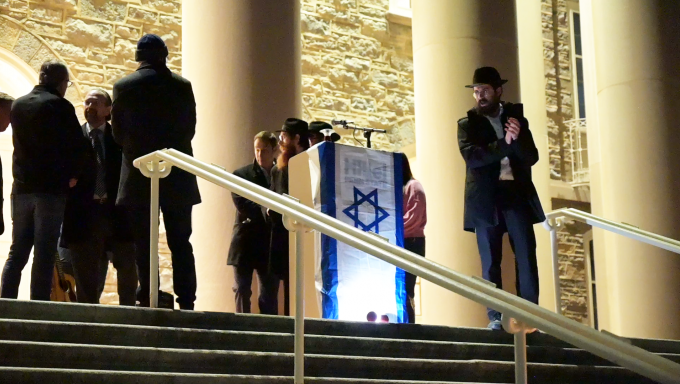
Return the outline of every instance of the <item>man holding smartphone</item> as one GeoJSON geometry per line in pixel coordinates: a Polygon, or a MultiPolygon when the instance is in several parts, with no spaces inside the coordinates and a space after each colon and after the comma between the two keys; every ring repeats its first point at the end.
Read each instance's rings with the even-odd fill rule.
{"type": "MultiPolygon", "coordinates": [[[[527,119],[523,115],[523,105],[503,102],[501,98],[503,91],[502,85],[506,83],[494,67],[482,67],[475,71],[472,84],[465,87],[473,89],[476,106],[467,112],[467,117],[458,120],[458,139],[460,151],[466,163],[466,177],[464,227],[466,231],[475,231],[482,264],[483,278],[496,284],[502,290],[501,262],[502,258],[502,237],[507,231],[516,260],[517,292],[520,297],[537,304],[539,296],[538,272],[536,256],[536,243],[533,224],[544,221],[545,217],[531,177],[531,168],[539,159],[527,119]]],[[[489,308],[489,329],[501,330],[501,313],[489,308]]]]}

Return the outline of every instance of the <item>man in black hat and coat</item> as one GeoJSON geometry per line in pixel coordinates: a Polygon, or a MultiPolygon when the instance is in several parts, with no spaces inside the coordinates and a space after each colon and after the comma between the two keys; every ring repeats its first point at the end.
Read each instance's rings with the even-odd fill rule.
{"type": "MultiPolygon", "coordinates": [[[[538,270],[536,256],[536,242],[532,224],[544,221],[545,217],[531,177],[531,167],[540,159],[521,104],[501,102],[504,81],[494,67],[483,67],[475,70],[472,84],[465,87],[472,88],[477,105],[468,111],[467,117],[458,120],[458,139],[460,151],[466,163],[465,203],[464,230],[475,232],[482,263],[483,278],[496,284],[497,288],[502,288],[501,262],[502,258],[502,237],[507,231],[516,260],[517,292],[520,297],[537,304],[539,296],[538,270]]],[[[488,314],[490,322],[488,327],[495,330],[501,330],[501,313],[489,308],[488,314]]]]}
{"type": "MultiPolygon", "coordinates": [[[[252,280],[254,271],[257,272],[259,284],[259,298],[258,302],[260,313],[274,315],[278,314],[278,299],[279,277],[269,271],[269,248],[271,233],[269,222],[262,206],[243,197],[232,193],[232,197],[237,211],[229,251],[227,264],[233,266],[235,279],[234,288],[236,307],[236,313],[251,313],[252,280]]],[[[278,141],[273,133],[263,131],[254,136],[254,145],[255,159],[252,163],[234,171],[234,175],[242,178],[257,185],[269,189],[271,184],[271,172],[274,165],[274,158],[278,141]]]]}
{"type": "MultiPolygon", "coordinates": [[[[280,153],[276,165],[272,169],[271,190],[280,194],[288,194],[289,189],[288,180],[288,163],[291,158],[309,148],[309,137],[308,122],[295,118],[288,118],[279,132],[279,143],[280,153]]],[[[284,315],[289,315],[289,237],[287,229],[283,225],[282,216],[277,212],[269,211],[272,225],[269,261],[270,270],[284,281],[284,315]]]]}
{"type": "MultiPolygon", "coordinates": [[[[193,155],[191,141],[195,134],[196,116],[196,104],[190,82],[169,70],[166,65],[168,50],[162,39],[158,35],[148,34],[139,39],[135,60],[140,63],[138,70],[115,83],[113,90],[112,126],[114,139],[124,149],[117,204],[125,206],[128,212],[137,252],[137,262],[140,284],[136,297],[141,306],[149,306],[150,272],[149,240],[150,226],[150,180],[132,165],[136,158],[164,148],[172,148],[189,155],[193,155]]],[[[196,296],[196,271],[192,245],[189,240],[192,232],[191,214],[193,206],[201,202],[196,176],[175,167],[167,177],[160,179],[160,209],[163,214],[168,244],[172,255],[174,289],[180,309],[193,309],[196,296]]]]}
{"type": "Polygon", "coordinates": [[[330,133],[330,142],[337,142],[341,138],[339,134],[333,131],[333,127],[329,123],[321,121],[314,121],[309,124],[309,137],[310,147],[325,141],[326,135],[330,133]]]}

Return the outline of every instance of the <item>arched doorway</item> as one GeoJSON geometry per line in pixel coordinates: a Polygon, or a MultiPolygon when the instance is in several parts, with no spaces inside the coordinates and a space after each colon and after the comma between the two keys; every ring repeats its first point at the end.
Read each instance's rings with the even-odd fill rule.
{"type": "MultiPolygon", "coordinates": [[[[19,57],[9,50],[0,47],[0,92],[4,92],[16,98],[29,93],[37,82],[38,76],[34,69],[32,68],[19,57]]],[[[6,131],[0,134],[0,157],[3,165],[2,169],[3,187],[2,195],[4,200],[2,212],[5,224],[5,231],[0,237],[0,268],[3,266],[8,254],[11,243],[11,231],[10,196],[12,180],[12,155],[13,147],[11,129],[11,125],[6,131]]],[[[29,299],[30,273],[24,273],[19,293],[19,299],[29,299]]],[[[32,257],[28,265],[32,264],[32,257]]]]}

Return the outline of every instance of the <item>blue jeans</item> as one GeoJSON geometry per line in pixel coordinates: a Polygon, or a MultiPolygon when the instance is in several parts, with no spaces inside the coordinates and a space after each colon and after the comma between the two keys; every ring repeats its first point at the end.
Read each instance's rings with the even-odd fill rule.
{"type": "Polygon", "coordinates": [[[28,261],[32,248],[34,248],[34,257],[31,274],[30,299],[49,301],[50,297],[53,271],[60,229],[63,219],[66,200],[66,195],[42,194],[20,194],[11,196],[11,213],[13,225],[12,236],[12,242],[8,258],[3,269],[0,292],[0,297],[17,299],[22,271],[28,261]]]}

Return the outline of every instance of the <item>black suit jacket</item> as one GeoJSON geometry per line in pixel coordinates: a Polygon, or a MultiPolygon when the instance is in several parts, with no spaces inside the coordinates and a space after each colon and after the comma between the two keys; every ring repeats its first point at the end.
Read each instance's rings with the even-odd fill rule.
{"type": "MultiPolygon", "coordinates": [[[[288,277],[289,265],[289,233],[283,223],[283,219],[282,215],[274,211],[270,211],[270,216],[271,233],[269,259],[269,271],[283,279],[288,277]]],[[[276,165],[272,168],[271,175],[271,184],[270,189],[279,194],[288,194],[289,190],[289,183],[288,166],[281,168],[276,165]]]]}
{"type": "MultiPolygon", "coordinates": [[[[118,144],[123,147],[123,158],[117,204],[124,205],[150,205],[150,180],[133,166],[133,161],[137,158],[160,149],[172,148],[189,155],[193,155],[191,141],[195,134],[196,116],[196,105],[191,85],[189,81],[173,73],[164,66],[143,65],[135,72],[116,82],[113,89],[113,101],[112,118],[113,136],[118,144]]],[[[160,205],[194,205],[200,203],[200,196],[195,176],[178,168],[173,168],[168,177],[160,179],[160,205]]]]}
{"type": "Polygon", "coordinates": [[[84,153],[88,144],[81,134],[80,125],[73,106],[69,101],[59,95],[56,89],[38,85],[28,94],[14,101],[10,114],[14,147],[12,168],[13,180],[12,194],[31,194],[35,193],[66,194],[69,190],[69,180],[78,176],[82,172],[84,161],[84,153]]]}
{"type": "Polygon", "coordinates": [[[62,230],[62,246],[67,248],[69,243],[74,243],[89,240],[92,235],[93,217],[92,213],[94,209],[103,208],[111,219],[114,239],[121,241],[132,241],[132,235],[125,212],[123,207],[116,207],[115,203],[118,192],[122,159],[122,149],[113,139],[111,126],[107,122],[102,141],[105,156],[104,163],[106,176],[105,180],[106,184],[107,201],[103,207],[96,207],[93,199],[96,183],[97,169],[96,156],[86,125],[81,126],[81,133],[88,142],[85,158],[85,166],[76,186],[70,190],[66,205],[62,230]]]}
{"type": "MultiPolygon", "coordinates": [[[[231,194],[237,210],[227,264],[230,265],[247,266],[259,268],[266,268],[268,264],[270,229],[266,214],[261,206],[236,194],[231,194]]],[[[258,163],[254,163],[235,170],[233,174],[264,188],[270,188],[264,173],[258,163]]]]}
{"type": "Polygon", "coordinates": [[[532,181],[531,167],[540,159],[527,120],[523,114],[523,108],[521,104],[504,103],[501,121],[503,127],[510,117],[518,118],[521,127],[518,139],[507,144],[504,138],[498,139],[496,132],[487,118],[477,113],[476,109],[471,109],[466,117],[458,121],[458,142],[460,151],[466,164],[464,229],[473,232],[474,228],[493,226],[499,223],[496,207],[496,197],[501,167],[500,161],[505,157],[509,158],[516,187],[516,196],[529,207],[532,223],[543,222],[545,218],[538,196],[532,181]]]}

